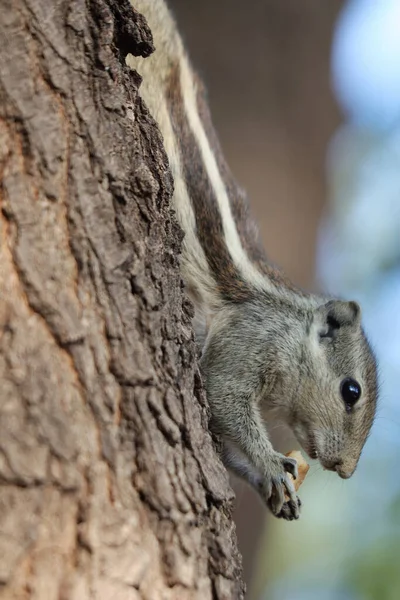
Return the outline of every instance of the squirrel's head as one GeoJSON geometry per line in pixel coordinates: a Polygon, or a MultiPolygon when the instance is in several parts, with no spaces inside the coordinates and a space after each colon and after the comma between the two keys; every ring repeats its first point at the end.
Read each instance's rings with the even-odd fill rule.
{"type": "Polygon", "coordinates": [[[298,379],[293,387],[291,407],[289,420],[292,429],[301,445],[311,458],[318,458],[324,468],[337,472],[341,478],[349,478],[355,469],[375,416],[378,390],[376,361],[361,326],[361,313],[359,305],[355,302],[332,300],[316,308],[308,320],[305,337],[299,351],[298,379]]]}

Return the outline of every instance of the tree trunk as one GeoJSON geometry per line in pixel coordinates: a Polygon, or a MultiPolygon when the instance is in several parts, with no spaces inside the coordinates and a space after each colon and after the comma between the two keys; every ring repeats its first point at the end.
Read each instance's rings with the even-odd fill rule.
{"type": "Polygon", "coordinates": [[[191,323],[192,309],[182,289],[179,268],[181,233],[169,209],[172,182],[158,129],[137,93],[139,81],[124,65],[126,53],[147,55],[152,51],[151,34],[143,18],[131,9],[128,0],[55,0],[3,0],[0,11],[0,371],[1,416],[0,427],[0,598],[41,599],[225,599],[242,598],[241,566],[231,514],[232,494],[225,471],[215,453],[207,427],[207,407],[199,373],[191,323]]]}

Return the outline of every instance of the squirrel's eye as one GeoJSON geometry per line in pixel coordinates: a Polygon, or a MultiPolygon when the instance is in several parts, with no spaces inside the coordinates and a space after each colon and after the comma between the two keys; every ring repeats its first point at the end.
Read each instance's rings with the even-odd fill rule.
{"type": "Polygon", "coordinates": [[[347,410],[351,409],[354,404],[358,401],[361,395],[361,387],[358,382],[351,378],[347,378],[342,381],[341,386],[341,394],[347,410]]]}

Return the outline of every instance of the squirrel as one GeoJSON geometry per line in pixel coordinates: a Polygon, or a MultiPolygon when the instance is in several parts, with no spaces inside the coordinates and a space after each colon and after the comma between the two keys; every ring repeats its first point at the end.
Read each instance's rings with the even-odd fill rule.
{"type": "Polygon", "coordinates": [[[245,195],[234,179],[225,161],[211,119],[203,84],[191,65],[171,12],[164,0],[130,0],[133,7],[144,16],[152,32],[156,51],[147,58],[127,56],[125,62],[142,76],[140,94],[160,128],[174,181],[173,207],[184,234],[181,265],[182,275],[195,308],[194,329],[201,349],[200,364],[211,414],[210,426],[221,441],[221,454],[225,466],[253,486],[274,515],[289,520],[299,518],[301,504],[288,473],[297,476],[297,462],[277,452],[270,442],[266,427],[266,414],[287,424],[306,453],[342,478],[349,478],[355,470],[375,416],[378,392],[376,360],[361,324],[361,311],[358,303],[303,292],[267,261],[245,195]]]}

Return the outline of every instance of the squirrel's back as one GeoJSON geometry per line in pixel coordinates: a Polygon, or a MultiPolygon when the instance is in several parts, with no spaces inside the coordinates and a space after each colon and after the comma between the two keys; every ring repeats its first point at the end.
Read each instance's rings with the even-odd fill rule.
{"type": "Polygon", "coordinates": [[[175,185],[173,204],[179,221],[185,233],[183,248],[183,274],[196,307],[202,309],[206,307],[211,310],[226,301],[235,303],[244,301],[262,290],[270,291],[294,289],[280,272],[268,265],[258,235],[257,229],[249,213],[247,198],[232,176],[223,156],[211,119],[202,82],[192,68],[172,16],[165,2],[161,0],[133,0],[132,5],[144,15],[153,33],[155,52],[146,59],[129,57],[128,64],[136,69],[143,78],[140,91],[150,111],[160,126],[175,185]]]}

